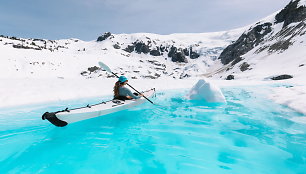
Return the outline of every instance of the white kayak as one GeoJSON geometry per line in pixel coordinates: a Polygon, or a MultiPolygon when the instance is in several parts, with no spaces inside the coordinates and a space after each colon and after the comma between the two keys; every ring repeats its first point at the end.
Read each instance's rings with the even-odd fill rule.
{"type": "MultiPolygon", "coordinates": [[[[80,108],[70,109],[66,108],[65,110],[54,112],[47,112],[43,114],[42,118],[43,120],[47,119],[50,122],[56,126],[61,127],[65,126],[68,124],[92,118],[97,117],[115,112],[127,109],[143,103],[147,101],[148,100],[143,97],[139,99],[125,100],[121,100],[115,99],[108,101],[92,105],[88,105],[84,107],[80,108]]],[[[143,92],[144,96],[148,98],[152,96],[155,92],[155,91],[154,87],[153,89],[143,92]]]]}

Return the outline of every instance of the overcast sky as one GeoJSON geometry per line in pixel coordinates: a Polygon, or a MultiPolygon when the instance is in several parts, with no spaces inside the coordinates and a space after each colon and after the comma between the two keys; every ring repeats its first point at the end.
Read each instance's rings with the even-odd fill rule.
{"type": "Polygon", "coordinates": [[[162,34],[179,33],[194,33],[220,31],[232,29],[244,26],[255,22],[281,9],[291,1],[289,0],[0,0],[0,35],[14,36],[28,38],[60,39],[71,38],[78,38],[84,40],[94,40],[103,33],[109,31],[113,33],[133,33],[142,32],[162,34]]]}

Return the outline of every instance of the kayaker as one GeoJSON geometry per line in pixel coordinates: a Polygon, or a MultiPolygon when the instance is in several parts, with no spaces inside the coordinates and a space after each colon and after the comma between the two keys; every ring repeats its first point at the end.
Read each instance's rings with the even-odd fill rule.
{"type": "Polygon", "coordinates": [[[128,83],[128,79],[124,76],[120,76],[118,80],[115,84],[114,89],[114,99],[125,100],[137,99],[142,98],[140,97],[144,95],[143,94],[137,95],[137,93],[132,93],[130,89],[129,89],[124,86],[128,83]]]}

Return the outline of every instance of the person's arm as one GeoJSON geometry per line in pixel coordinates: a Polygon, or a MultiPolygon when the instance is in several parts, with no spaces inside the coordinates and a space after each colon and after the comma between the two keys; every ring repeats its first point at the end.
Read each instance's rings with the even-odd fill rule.
{"type": "Polygon", "coordinates": [[[126,95],[132,97],[134,99],[138,99],[142,96],[137,96],[132,93],[128,88],[124,88],[126,95]]]}

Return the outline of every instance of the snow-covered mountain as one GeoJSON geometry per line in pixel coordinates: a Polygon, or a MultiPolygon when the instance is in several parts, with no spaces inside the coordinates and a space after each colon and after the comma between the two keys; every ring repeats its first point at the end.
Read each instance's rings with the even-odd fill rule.
{"type": "Polygon", "coordinates": [[[183,34],[161,35],[145,33],[129,34],[116,34],[106,33],[101,36],[95,41],[84,41],[76,39],[56,40],[34,39],[25,39],[13,37],[0,36],[0,45],[1,59],[0,78],[23,78],[27,77],[32,78],[59,77],[58,78],[80,78],[113,77],[113,76],[98,68],[98,61],[101,61],[110,66],[115,73],[127,75],[133,79],[144,78],[154,79],[162,77],[183,78],[200,75],[206,73],[207,67],[211,66],[226,46],[239,37],[243,29],[229,31],[212,33],[192,34],[183,34]]]}
{"type": "Polygon", "coordinates": [[[236,41],[225,48],[218,59],[222,62],[215,71],[211,71],[210,75],[218,78],[237,79],[257,79],[262,80],[275,79],[298,78],[303,79],[306,73],[306,4],[306,0],[292,0],[285,8],[258,22],[245,31],[236,41]]]}
{"type": "Polygon", "coordinates": [[[127,34],[116,34],[106,33],[102,35],[95,41],[84,41],[77,39],[54,40],[36,39],[27,39],[4,36],[0,36],[0,78],[45,78],[50,77],[63,78],[109,78],[113,76],[98,68],[98,60],[110,66],[114,72],[126,75],[134,79],[153,79],[167,77],[179,79],[205,76],[224,79],[255,79],[259,80],[298,77],[302,77],[306,72],[306,28],[305,21],[306,13],[305,0],[292,0],[285,8],[254,24],[246,27],[234,30],[221,32],[193,34],[182,34],[160,35],[147,33],[127,34]]]}

